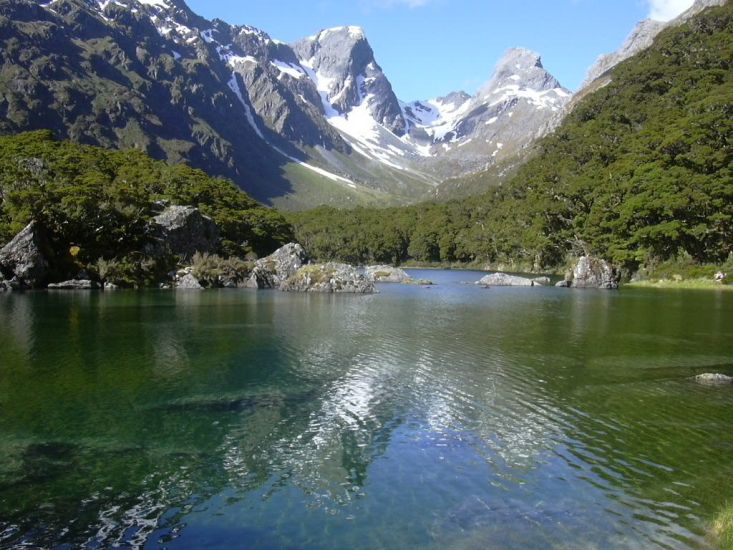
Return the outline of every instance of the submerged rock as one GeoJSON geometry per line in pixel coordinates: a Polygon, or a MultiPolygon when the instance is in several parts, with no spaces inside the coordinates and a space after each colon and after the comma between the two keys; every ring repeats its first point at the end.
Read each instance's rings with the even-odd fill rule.
{"type": "Polygon", "coordinates": [[[4,276],[16,280],[19,287],[36,288],[43,286],[48,273],[48,262],[43,253],[44,246],[40,228],[33,220],[0,250],[0,272],[4,276]]]}
{"type": "Polygon", "coordinates": [[[347,264],[327,263],[327,264],[303,266],[280,285],[280,290],[288,292],[313,292],[336,293],[374,293],[374,283],[356,270],[353,266],[347,264]]]}
{"type": "Polygon", "coordinates": [[[589,256],[584,256],[579,258],[577,263],[573,270],[572,287],[579,288],[617,289],[619,285],[620,276],[617,269],[604,260],[589,256]]]}
{"type": "Polygon", "coordinates": [[[49,284],[47,289],[66,290],[94,290],[102,288],[98,282],[87,279],[73,279],[71,280],[49,284]]]}
{"type": "Polygon", "coordinates": [[[511,275],[499,272],[483,276],[476,284],[486,286],[542,286],[531,279],[523,277],[511,275]]]}
{"type": "Polygon", "coordinates": [[[386,265],[375,265],[365,267],[365,274],[367,278],[375,282],[386,283],[404,283],[412,279],[403,269],[386,265]]]}
{"type": "Polygon", "coordinates": [[[196,252],[207,253],[215,252],[219,243],[219,229],[212,219],[204,215],[195,207],[174,205],[168,207],[152,220],[152,231],[156,243],[148,247],[147,252],[156,255],[168,252],[186,258],[191,258],[196,252]]]}
{"type": "Polygon", "coordinates": [[[289,243],[280,248],[270,255],[256,261],[250,277],[245,286],[249,288],[267,289],[268,288],[278,288],[280,284],[296,273],[301,267],[307,263],[308,258],[306,253],[300,244],[294,243],[289,243]]]}
{"type": "Polygon", "coordinates": [[[695,376],[695,381],[701,384],[708,385],[724,385],[733,383],[733,377],[718,373],[704,373],[699,375],[695,376]]]}

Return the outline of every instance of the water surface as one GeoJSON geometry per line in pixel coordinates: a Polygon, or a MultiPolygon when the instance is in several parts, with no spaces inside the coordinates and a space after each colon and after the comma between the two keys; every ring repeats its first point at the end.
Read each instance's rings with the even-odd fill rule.
{"type": "Polygon", "coordinates": [[[479,288],[471,284],[481,273],[416,271],[411,274],[438,282],[434,287],[380,285],[380,294],[368,296],[301,295],[266,291],[144,292],[52,292],[0,295],[0,545],[80,546],[346,548],[519,548],[632,548],[705,546],[706,524],[733,494],[732,388],[698,387],[690,377],[709,370],[733,375],[733,294],[703,291],[625,290],[618,292],[536,288],[479,288]]]}

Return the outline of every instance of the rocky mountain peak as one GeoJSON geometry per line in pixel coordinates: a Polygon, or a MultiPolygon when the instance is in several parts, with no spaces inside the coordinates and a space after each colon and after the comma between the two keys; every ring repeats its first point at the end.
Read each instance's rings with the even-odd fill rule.
{"type": "Polygon", "coordinates": [[[493,75],[489,81],[479,90],[478,97],[485,97],[494,93],[497,89],[509,86],[524,88],[540,91],[562,88],[558,80],[544,68],[539,54],[524,48],[512,48],[507,51],[497,64],[493,75]]]}
{"type": "Polygon", "coordinates": [[[355,25],[326,29],[293,45],[294,50],[302,65],[310,69],[310,76],[321,94],[327,116],[347,115],[355,107],[365,106],[373,119],[397,135],[404,135],[407,126],[398,101],[387,78],[375,60],[374,53],[363,30],[355,25]]]}

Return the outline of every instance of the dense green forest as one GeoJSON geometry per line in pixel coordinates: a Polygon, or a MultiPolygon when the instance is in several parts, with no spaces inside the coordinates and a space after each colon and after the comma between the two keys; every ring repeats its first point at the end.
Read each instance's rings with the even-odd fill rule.
{"type": "Polygon", "coordinates": [[[664,30],[649,49],[614,68],[611,84],[584,98],[553,134],[540,141],[536,153],[507,184],[484,195],[442,204],[425,204],[406,208],[341,210],[325,208],[289,215],[298,240],[317,258],[365,262],[402,262],[407,260],[453,262],[508,263],[525,268],[548,269],[561,267],[571,255],[585,253],[601,255],[632,271],[644,266],[681,258],[698,263],[723,263],[733,252],[733,26],[733,6],[709,9],[683,25],[664,30]]]}
{"type": "Polygon", "coordinates": [[[229,181],[209,177],[204,172],[182,165],[171,165],[154,160],[138,150],[114,151],[54,139],[50,131],[39,131],[0,138],[0,243],[7,242],[32,219],[39,223],[50,240],[55,253],[63,256],[73,249],[73,258],[55,258],[55,265],[69,263],[82,268],[95,265],[101,259],[139,265],[147,260],[140,254],[149,238],[147,227],[151,219],[165,203],[195,206],[215,221],[222,237],[220,253],[225,256],[264,255],[292,239],[292,230],[281,214],[258,203],[229,181]]]}

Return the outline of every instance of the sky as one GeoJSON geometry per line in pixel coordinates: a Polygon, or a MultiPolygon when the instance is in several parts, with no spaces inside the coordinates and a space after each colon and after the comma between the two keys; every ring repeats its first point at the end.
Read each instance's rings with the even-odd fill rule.
{"type": "Polygon", "coordinates": [[[299,0],[186,0],[193,11],[209,19],[219,18],[231,24],[251,25],[267,32],[272,38],[291,43],[329,27],[351,25],[362,27],[380,65],[390,81],[397,96],[404,101],[438,98],[458,89],[473,94],[490,76],[497,62],[509,47],[526,47],[542,55],[543,64],[567,89],[576,90],[584,79],[587,70],[599,55],[616,50],[638,22],[649,17],[659,20],[671,19],[692,5],[692,0],[299,0]]]}

